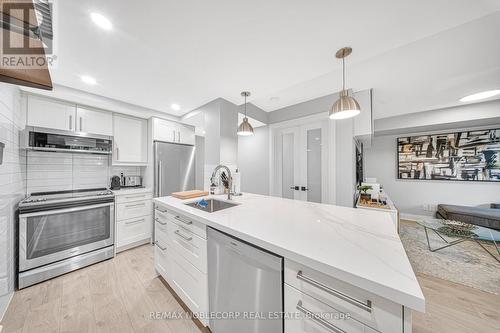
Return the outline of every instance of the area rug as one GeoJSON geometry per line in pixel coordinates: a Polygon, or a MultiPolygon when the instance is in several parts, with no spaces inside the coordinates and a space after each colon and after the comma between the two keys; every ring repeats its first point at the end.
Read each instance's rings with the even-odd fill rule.
{"type": "MultiPolygon", "coordinates": [[[[406,221],[402,220],[400,224],[400,237],[415,273],[421,273],[469,286],[484,291],[500,295],[500,264],[487,253],[477,243],[468,241],[434,252],[429,252],[423,228],[413,221],[406,221]]],[[[432,248],[435,248],[445,244],[433,232],[429,232],[429,236],[432,248]]],[[[497,252],[492,244],[482,243],[493,253],[497,252]]]]}

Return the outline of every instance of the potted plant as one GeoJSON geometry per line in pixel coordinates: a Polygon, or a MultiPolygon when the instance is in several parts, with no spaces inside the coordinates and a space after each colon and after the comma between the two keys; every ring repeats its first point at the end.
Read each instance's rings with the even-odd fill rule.
{"type": "Polygon", "coordinates": [[[372,186],[368,185],[361,185],[357,187],[359,188],[358,189],[361,193],[360,195],[361,199],[359,200],[364,201],[370,201],[371,199],[371,194],[368,194],[367,191],[373,189],[372,186]]]}

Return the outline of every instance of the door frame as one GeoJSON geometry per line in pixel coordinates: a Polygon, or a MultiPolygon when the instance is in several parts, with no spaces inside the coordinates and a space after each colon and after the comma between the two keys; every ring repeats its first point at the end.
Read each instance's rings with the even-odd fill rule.
{"type": "Polygon", "coordinates": [[[322,183],[327,185],[322,187],[322,193],[323,203],[336,204],[336,198],[335,189],[336,181],[335,177],[336,169],[336,158],[335,121],[331,121],[325,113],[321,113],[308,116],[271,124],[269,126],[269,168],[270,172],[269,183],[269,193],[273,196],[282,196],[282,191],[281,172],[282,162],[279,145],[282,141],[276,135],[288,127],[298,127],[312,124],[320,122],[325,122],[321,129],[326,130],[323,152],[326,158],[322,160],[323,167],[327,171],[322,173],[322,183]]]}

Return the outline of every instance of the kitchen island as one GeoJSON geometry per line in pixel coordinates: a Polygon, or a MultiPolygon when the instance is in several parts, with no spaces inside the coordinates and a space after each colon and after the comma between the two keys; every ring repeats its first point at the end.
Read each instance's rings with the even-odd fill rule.
{"type": "MultiPolygon", "coordinates": [[[[347,332],[411,332],[411,310],[425,311],[425,300],[401,242],[388,213],[306,202],[246,193],[230,200],[238,205],[211,213],[186,205],[201,199],[181,200],[171,197],[154,198],[157,253],[156,268],[193,312],[209,311],[206,278],[207,269],[206,254],[206,226],[211,227],[285,258],[284,272],[285,292],[285,311],[295,310],[296,299],[300,298],[300,304],[311,303],[310,307],[322,312],[332,309],[347,313],[353,318],[350,324],[341,323],[340,328],[347,332]],[[180,280],[196,277],[188,283],[180,280]]],[[[295,320],[285,321],[285,332],[300,332],[305,330],[305,324],[295,320]]],[[[226,200],[226,196],[214,196],[219,200],[226,200]]],[[[207,326],[208,321],[201,320],[207,326]]]]}

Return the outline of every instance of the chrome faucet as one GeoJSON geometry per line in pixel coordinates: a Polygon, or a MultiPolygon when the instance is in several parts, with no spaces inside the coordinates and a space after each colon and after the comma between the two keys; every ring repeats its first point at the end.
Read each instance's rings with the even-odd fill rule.
{"type": "Polygon", "coordinates": [[[217,172],[221,169],[225,169],[227,171],[228,175],[228,200],[231,200],[232,181],[232,177],[230,169],[227,166],[223,165],[218,165],[214,170],[210,179],[212,184],[213,184],[216,177],[217,172]]]}

